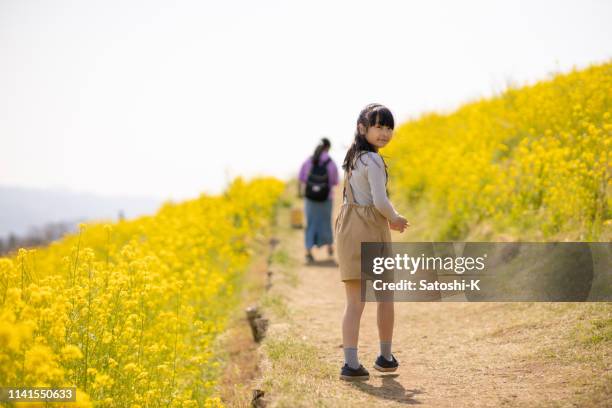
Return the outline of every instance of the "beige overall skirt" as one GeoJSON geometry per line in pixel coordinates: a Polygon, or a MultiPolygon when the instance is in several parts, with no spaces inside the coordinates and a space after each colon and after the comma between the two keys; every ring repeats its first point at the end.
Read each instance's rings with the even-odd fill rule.
{"type": "MultiPolygon", "coordinates": [[[[355,202],[352,189],[349,180],[351,173],[344,173],[344,189],[347,199],[343,204],[335,222],[334,230],[336,237],[337,253],[341,278],[342,281],[362,279],[361,268],[361,242],[391,242],[391,237],[389,225],[387,219],[378,211],[374,205],[360,205],[355,202]]],[[[366,281],[371,277],[371,273],[366,276],[366,281]]]]}

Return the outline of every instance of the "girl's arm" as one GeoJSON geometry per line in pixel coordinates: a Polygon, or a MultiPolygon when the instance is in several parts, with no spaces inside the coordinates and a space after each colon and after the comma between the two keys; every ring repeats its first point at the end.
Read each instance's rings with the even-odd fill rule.
{"type": "Polygon", "coordinates": [[[385,188],[385,183],[386,177],[384,168],[384,164],[381,157],[376,153],[371,152],[367,154],[368,159],[367,171],[367,175],[370,186],[373,199],[374,205],[390,222],[396,221],[400,215],[394,208],[387,196],[385,188]]]}

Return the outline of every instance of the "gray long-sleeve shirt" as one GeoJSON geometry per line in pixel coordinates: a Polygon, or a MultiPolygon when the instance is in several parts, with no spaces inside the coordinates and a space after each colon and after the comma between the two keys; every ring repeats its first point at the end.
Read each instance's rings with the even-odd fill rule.
{"type": "MultiPolygon", "coordinates": [[[[382,158],[378,153],[372,152],[366,152],[359,157],[356,161],[355,167],[352,171],[349,182],[352,189],[355,202],[360,205],[374,205],[380,213],[384,215],[389,221],[394,221],[399,215],[389,200],[386,193],[385,188],[386,175],[382,158]]],[[[343,200],[346,202],[347,198],[343,200]]]]}

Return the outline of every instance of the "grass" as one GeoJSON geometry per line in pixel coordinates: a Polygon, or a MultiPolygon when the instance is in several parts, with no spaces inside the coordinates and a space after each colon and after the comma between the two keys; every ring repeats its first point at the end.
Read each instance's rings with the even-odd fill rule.
{"type": "Polygon", "coordinates": [[[272,314],[276,317],[285,320],[290,319],[291,317],[287,303],[285,299],[281,294],[267,292],[262,298],[260,303],[263,308],[272,314]]]}
{"type": "Polygon", "coordinates": [[[608,342],[612,341],[612,318],[605,318],[603,319],[596,319],[591,321],[591,328],[588,330],[590,335],[583,342],[590,345],[595,345],[604,342],[608,342]]]}
{"type": "Polygon", "coordinates": [[[275,251],[271,257],[272,273],[278,273],[285,283],[286,283],[292,287],[296,287],[299,283],[299,279],[296,271],[297,263],[295,259],[290,257],[287,251],[283,246],[287,244],[287,236],[283,234],[280,235],[285,239],[281,239],[280,247],[275,251]]]}
{"type": "Polygon", "coordinates": [[[296,262],[290,258],[288,253],[286,249],[282,248],[273,253],[271,257],[271,262],[276,265],[283,266],[291,266],[296,262]]]}
{"type": "Polygon", "coordinates": [[[332,384],[336,378],[336,367],[330,364],[323,363],[319,357],[317,347],[303,340],[294,332],[288,330],[283,333],[276,333],[274,337],[270,337],[264,342],[263,351],[267,359],[268,367],[264,372],[262,383],[263,387],[273,395],[275,407],[329,406],[325,403],[326,384],[332,384]]]}
{"type": "Polygon", "coordinates": [[[313,345],[300,340],[298,337],[290,336],[284,336],[280,338],[271,339],[264,344],[265,351],[271,362],[275,371],[283,372],[282,378],[287,374],[291,376],[313,376],[320,379],[327,379],[335,373],[337,367],[330,365],[328,370],[322,370],[317,355],[317,348],[313,345]]]}

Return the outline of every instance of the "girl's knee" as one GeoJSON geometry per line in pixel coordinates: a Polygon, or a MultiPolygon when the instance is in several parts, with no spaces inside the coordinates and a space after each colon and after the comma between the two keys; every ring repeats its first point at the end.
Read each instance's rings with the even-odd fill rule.
{"type": "Polygon", "coordinates": [[[365,303],[363,302],[352,302],[348,301],[346,305],[346,311],[347,313],[356,314],[360,314],[364,311],[365,303]]]}

